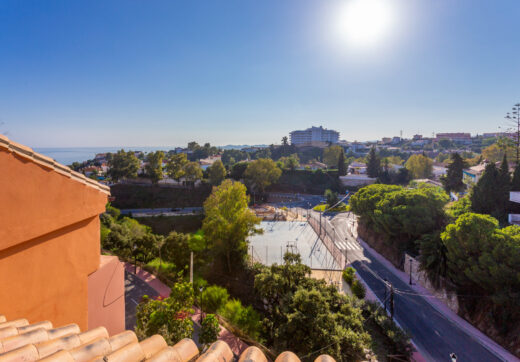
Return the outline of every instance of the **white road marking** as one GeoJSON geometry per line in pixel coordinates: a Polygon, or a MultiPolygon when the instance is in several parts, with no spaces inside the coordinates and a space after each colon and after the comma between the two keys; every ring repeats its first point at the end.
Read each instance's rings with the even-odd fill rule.
{"type": "Polygon", "coordinates": [[[138,303],[132,298],[130,298],[131,301],[137,305],[140,304],[138,303]]]}

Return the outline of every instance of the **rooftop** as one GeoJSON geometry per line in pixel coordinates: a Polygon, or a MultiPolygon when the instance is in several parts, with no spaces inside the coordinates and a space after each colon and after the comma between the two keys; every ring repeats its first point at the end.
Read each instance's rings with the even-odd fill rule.
{"type": "MultiPolygon", "coordinates": [[[[113,362],[126,361],[136,362],[141,361],[172,361],[181,362],[196,361],[234,361],[235,357],[229,346],[224,341],[215,341],[201,356],[194,341],[190,339],[184,339],[173,346],[168,346],[162,336],[155,335],[139,342],[134,332],[128,330],[110,337],[105,327],[98,327],[82,333],[76,324],[71,324],[55,328],[49,320],[31,324],[25,319],[7,320],[6,316],[0,315],[0,362],[15,361],[93,361],[100,362],[109,361],[113,362]]],[[[239,362],[267,362],[268,360],[259,348],[251,345],[240,355],[239,362]]],[[[301,360],[292,352],[283,352],[276,358],[275,362],[297,362],[301,360]]],[[[315,362],[334,362],[335,360],[326,354],[315,358],[315,362]]]]}
{"type": "Polygon", "coordinates": [[[50,158],[34,151],[30,148],[10,140],[4,135],[0,134],[0,149],[2,148],[24,159],[44,167],[44,168],[52,170],[75,181],[98,190],[106,194],[110,195],[110,188],[92,179],[88,178],[82,174],[74,171],[50,158]]]}

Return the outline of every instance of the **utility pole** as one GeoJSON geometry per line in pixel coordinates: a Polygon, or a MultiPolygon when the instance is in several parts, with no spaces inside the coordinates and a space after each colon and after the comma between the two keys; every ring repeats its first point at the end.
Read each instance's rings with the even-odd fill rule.
{"type": "Polygon", "coordinates": [[[387,310],[387,292],[388,282],[386,278],[384,280],[385,291],[384,296],[384,307],[386,313],[387,310]]]}
{"type": "Polygon", "coordinates": [[[319,213],[320,217],[319,221],[320,225],[319,232],[319,236],[321,237],[322,226],[321,221],[322,215],[320,211],[320,215],[319,213]]]}
{"type": "Polygon", "coordinates": [[[390,282],[390,303],[389,308],[390,306],[390,312],[391,318],[393,321],[394,317],[394,291],[393,286],[390,282]]]}
{"type": "Polygon", "coordinates": [[[190,284],[193,284],[193,250],[190,254],[190,284]]]}
{"type": "MultiPolygon", "coordinates": [[[[345,261],[347,267],[348,264],[348,250],[349,249],[345,248],[345,261]]],[[[347,235],[346,237],[345,235],[345,242],[346,246],[348,244],[346,243],[348,239],[347,235]]]]}

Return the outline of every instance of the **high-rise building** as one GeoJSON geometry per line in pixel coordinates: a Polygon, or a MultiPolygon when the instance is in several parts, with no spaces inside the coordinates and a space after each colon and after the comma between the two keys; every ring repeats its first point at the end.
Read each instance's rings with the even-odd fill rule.
{"type": "Polygon", "coordinates": [[[321,125],[320,127],[312,127],[305,130],[298,130],[290,132],[290,140],[291,144],[298,146],[325,146],[330,143],[334,144],[339,141],[339,132],[332,130],[324,129],[321,125]]]}

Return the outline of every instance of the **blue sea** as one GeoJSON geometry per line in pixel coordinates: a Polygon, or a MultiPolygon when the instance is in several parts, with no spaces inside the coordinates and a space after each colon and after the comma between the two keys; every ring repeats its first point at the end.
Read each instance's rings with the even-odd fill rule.
{"type": "Polygon", "coordinates": [[[121,149],[148,152],[159,150],[167,151],[176,148],[171,146],[165,146],[163,147],[83,147],[61,148],[34,148],[35,151],[53,159],[62,164],[69,165],[75,162],[83,162],[94,158],[97,153],[116,152],[121,149]]]}

